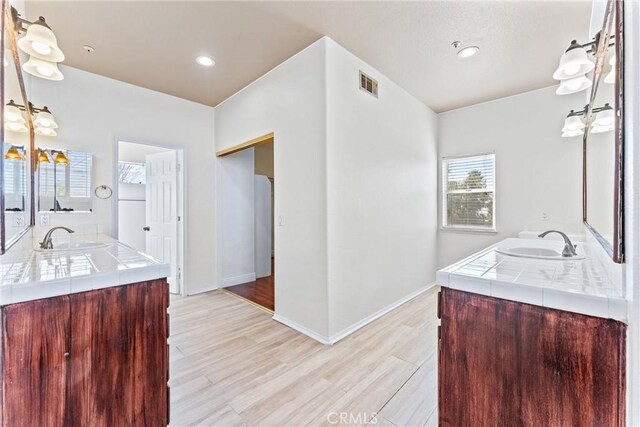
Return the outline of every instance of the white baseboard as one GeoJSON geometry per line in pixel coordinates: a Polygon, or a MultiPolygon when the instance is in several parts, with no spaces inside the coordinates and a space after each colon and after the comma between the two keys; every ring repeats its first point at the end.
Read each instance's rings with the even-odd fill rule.
{"type": "Polygon", "coordinates": [[[329,337],[324,336],[315,332],[288,319],[283,317],[277,313],[273,315],[273,319],[323,344],[328,345],[334,344],[374,321],[430,289],[437,284],[433,282],[421,288],[387,306],[358,322],[329,337]]]}
{"type": "Polygon", "coordinates": [[[187,296],[195,295],[219,289],[216,285],[209,285],[202,288],[195,289],[193,290],[189,289],[187,293],[187,296]]]}
{"type": "Polygon", "coordinates": [[[277,314],[274,314],[272,318],[276,321],[285,325],[323,344],[331,344],[327,337],[317,333],[311,330],[277,314]]]}
{"type": "Polygon", "coordinates": [[[256,276],[255,271],[254,273],[250,273],[231,277],[222,279],[222,283],[221,287],[226,287],[251,282],[256,280],[256,276]]]}
{"type": "Polygon", "coordinates": [[[334,344],[365,326],[395,309],[418,296],[436,285],[436,283],[432,282],[408,295],[387,306],[358,322],[333,335],[329,337],[329,343],[334,344]]]}

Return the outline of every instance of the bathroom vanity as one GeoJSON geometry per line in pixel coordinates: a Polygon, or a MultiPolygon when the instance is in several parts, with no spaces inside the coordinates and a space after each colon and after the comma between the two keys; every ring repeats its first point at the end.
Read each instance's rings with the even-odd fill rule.
{"type": "Polygon", "coordinates": [[[442,426],[475,425],[576,425],[625,426],[625,368],[626,304],[621,289],[611,282],[596,256],[583,252],[583,245],[578,245],[578,256],[574,259],[548,259],[517,257],[502,254],[506,248],[531,248],[561,253],[564,242],[558,241],[520,239],[507,239],[438,272],[438,282],[442,287],[438,302],[439,332],[439,417],[442,426]]]}
{"type": "Polygon", "coordinates": [[[167,425],[169,418],[169,367],[167,339],[169,334],[168,308],[169,298],[167,281],[168,266],[105,236],[92,236],[91,242],[67,244],[68,250],[41,251],[15,248],[0,260],[0,313],[2,325],[0,334],[1,386],[0,425],[50,426],[77,425],[107,426],[128,425],[167,425]]]}

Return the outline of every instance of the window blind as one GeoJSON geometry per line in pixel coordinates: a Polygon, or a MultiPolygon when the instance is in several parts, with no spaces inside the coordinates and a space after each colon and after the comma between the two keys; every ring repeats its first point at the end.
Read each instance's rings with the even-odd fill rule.
{"type": "Polygon", "coordinates": [[[92,156],[91,155],[83,152],[76,152],[70,151],[66,154],[69,160],[69,165],[67,166],[67,170],[69,177],[69,196],[72,198],[91,198],[91,192],[92,156]]]}
{"type": "Polygon", "coordinates": [[[475,229],[495,229],[495,154],[451,158],[443,159],[443,226],[450,228],[475,229]]]}

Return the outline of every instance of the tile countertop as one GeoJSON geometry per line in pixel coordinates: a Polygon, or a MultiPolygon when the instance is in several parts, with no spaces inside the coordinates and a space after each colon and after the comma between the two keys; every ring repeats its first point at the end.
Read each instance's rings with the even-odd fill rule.
{"type": "MultiPolygon", "coordinates": [[[[444,287],[525,303],[627,322],[627,303],[623,296],[621,285],[612,283],[602,265],[586,251],[587,258],[580,260],[548,260],[509,256],[495,252],[497,247],[518,244],[518,245],[554,249],[562,252],[564,242],[553,240],[508,238],[471,256],[438,271],[437,276],[437,283],[444,287]]],[[[579,254],[585,254],[585,246],[578,243],[577,250],[579,254]]]]}
{"type": "MultiPolygon", "coordinates": [[[[171,267],[106,235],[74,236],[71,241],[77,242],[86,241],[100,243],[105,245],[88,249],[74,249],[43,252],[34,250],[26,244],[23,249],[16,249],[0,257],[0,306],[26,301],[52,297],[168,277],[171,267]]],[[[33,247],[38,247],[37,239],[33,239],[33,247]]]]}

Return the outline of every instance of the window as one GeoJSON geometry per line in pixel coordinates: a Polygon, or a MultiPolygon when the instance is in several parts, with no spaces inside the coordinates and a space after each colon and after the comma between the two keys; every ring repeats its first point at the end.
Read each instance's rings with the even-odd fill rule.
{"type": "Polygon", "coordinates": [[[146,168],[144,163],[137,163],[131,162],[119,161],[118,165],[119,169],[119,183],[136,184],[146,184],[146,168]]]}
{"type": "Polygon", "coordinates": [[[495,231],[495,154],[490,154],[482,155],[448,158],[444,158],[442,165],[443,201],[442,224],[444,228],[450,229],[495,231]]]}
{"type": "Polygon", "coordinates": [[[84,152],[66,151],[65,154],[68,160],[68,165],[55,164],[54,158],[49,154],[50,163],[38,163],[38,177],[39,211],[67,211],[88,212],[92,211],[92,155],[84,152]]]}

